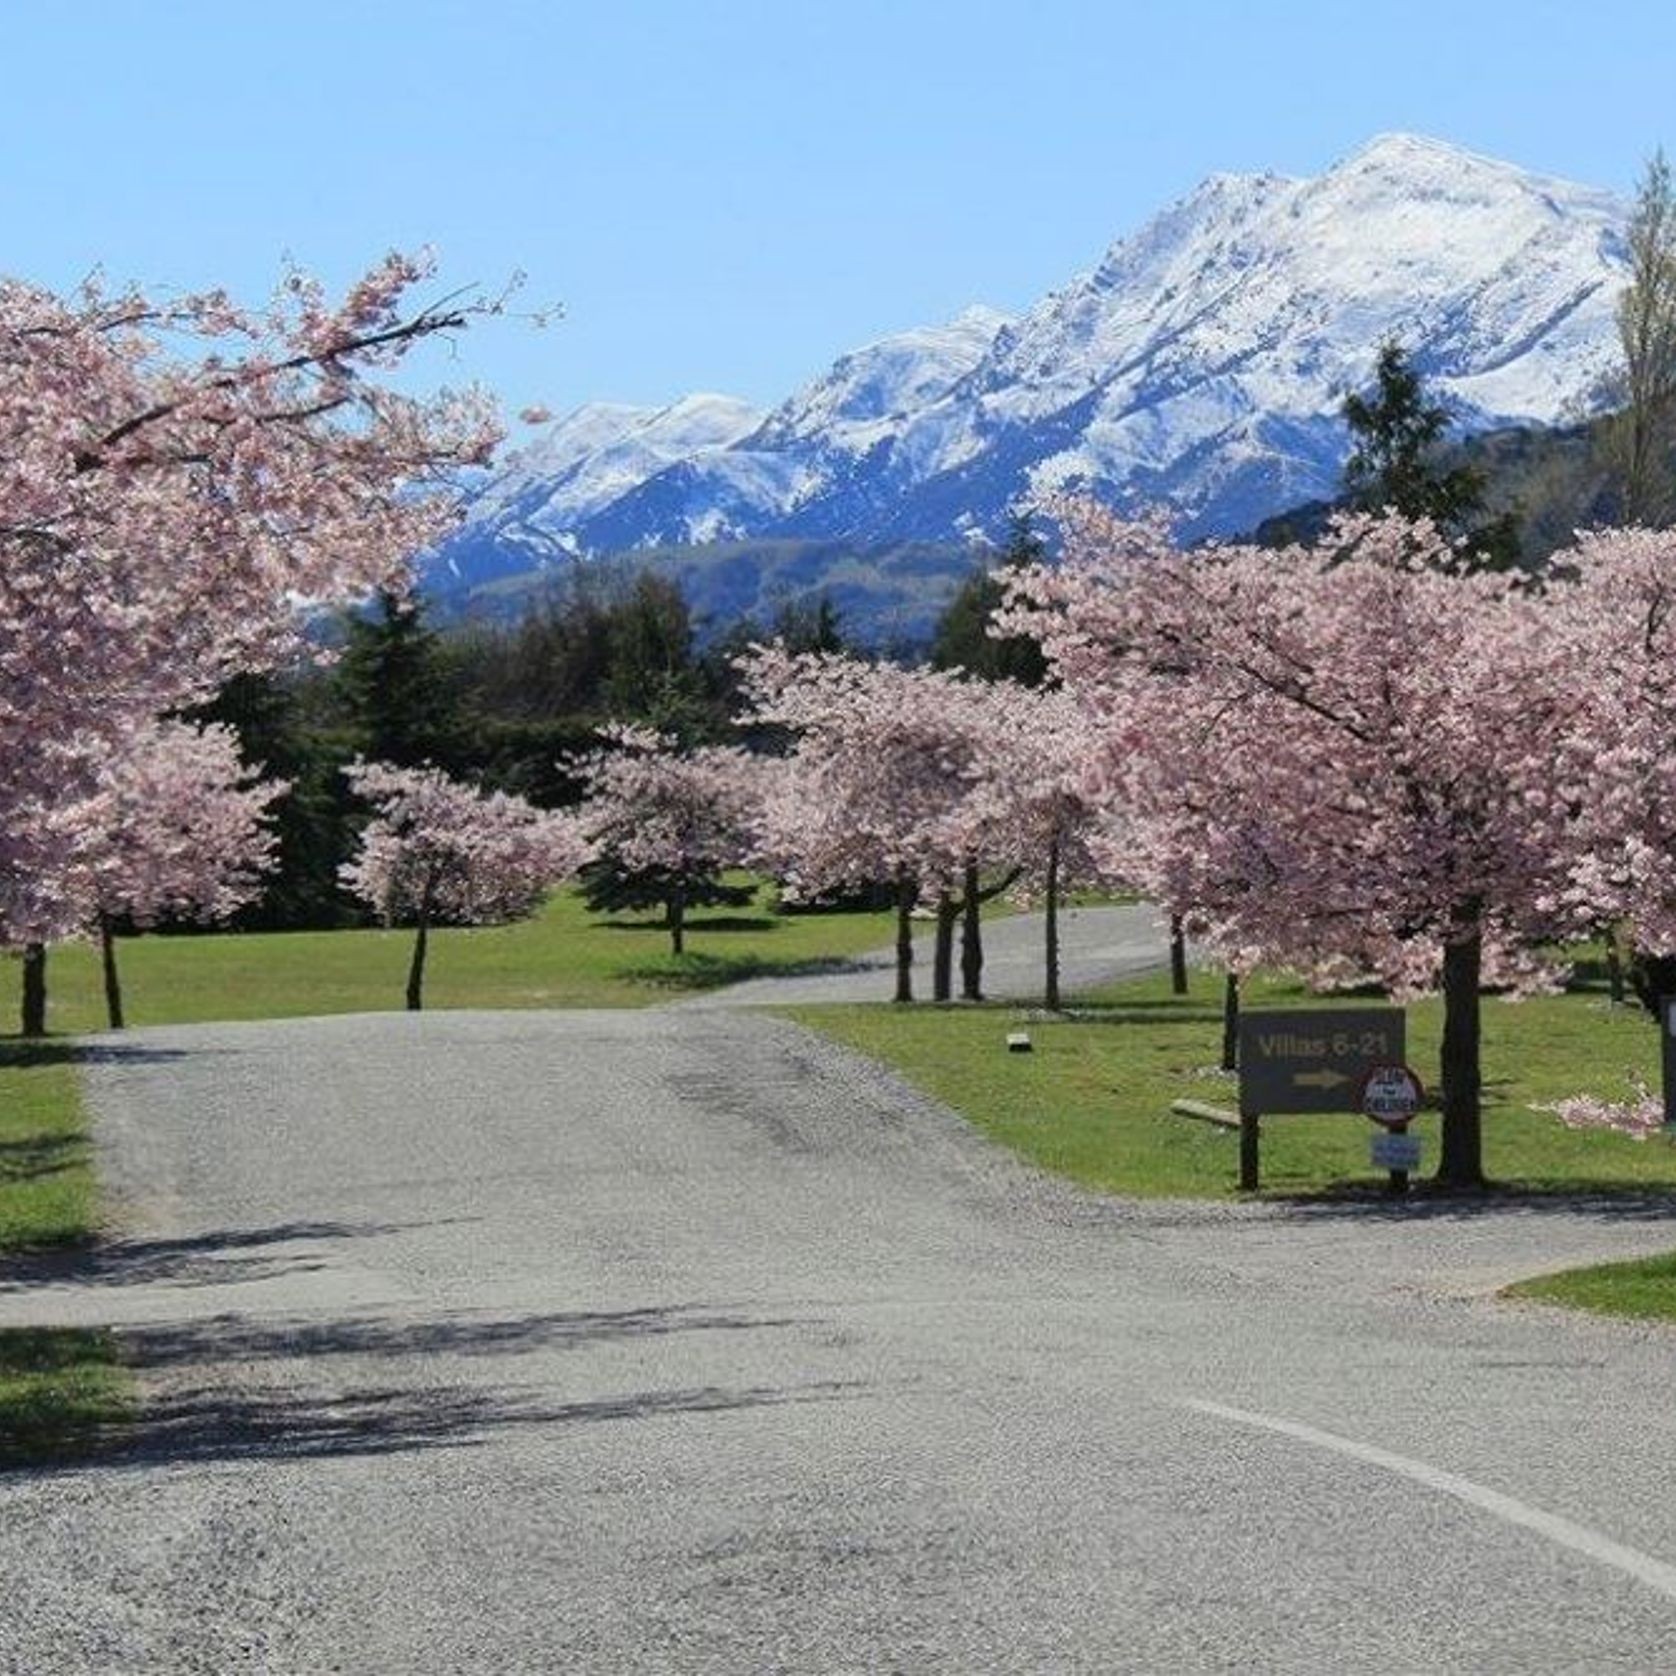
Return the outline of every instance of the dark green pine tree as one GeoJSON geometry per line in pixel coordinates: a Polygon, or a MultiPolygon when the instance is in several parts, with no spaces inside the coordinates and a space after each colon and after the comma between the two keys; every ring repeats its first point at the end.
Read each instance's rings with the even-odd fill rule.
{"type": "Polygon", "coordinates": [[[1486,485],[1484,475],[1462,462],[1449,463],[1444,443],[1452,420],[1447,406],[1427,398],[1420,375],[1399,342],[1387,339],[1378,352],[1373,390],[1348,396],[1341,410],[1356,442],[1342,474],[1346,497],[1360,510],[1375,512],[1392,510],[1409,519],[1429,518],[1447,534],[1465,540],[1471,568],[1504,569],[1519,562],[1518,523],[1512,512],[1481,523],[1486,485]]]}
{"type": "Polygon", "coordinates": [[[338,869],[352,852],[354,830],[342,768],[353,752],[345,742],[304,724],[294,688],[287,678],[243,673],[230,679],[212,704],[200,713],[201,719],[226,723],[238,732],[242,760],[268,778],[287,781],[289,789],[273,806],[272,823],[278,842],[277,866],[267,878],[262,896],[236,914],[233,924],[245,929],[329,928],[353,922],[359,914],[338,886],[338,869]]]}
{"type": "Polygon", "coordinates": [[[645,570],[638,575],[624,597],[609,608],[604,627],[607,650],[606,670],[601,695],[608,713],[615,719],[639,722],[687,741],[704,736],[714,723],[706,704],[701,673],[695,654],[695,635],[689,606],[678,583],[645,570]]]}
{"type": "Polygon", "coordinates": [[[1015,514],[1010,521],[1008,539],[997,565],[983,565],[958,588],[936,625],[930,659],[937,669],[963,669],[982,680],[1011,679],[1032,687],[1041,685],[1047,670],[1039,644],[1025,637],[994,638],[988,627],[1004,596],[1004,573],[1039,563],[1046,555],[1045,544],[1035,531],[1028,514],[1015,514]]]}
{"type": "Polygon", "coordinates": [[[442,654],[439,637],[425,623],[423,601],[384,591],[377,596],[370,610],[348,620],[348,639],[338,670],[338,695],[362,753],[370,759],[409,767],[432,761],[447,766],[457,754],[463,730],[453,680],[442,654]]]}

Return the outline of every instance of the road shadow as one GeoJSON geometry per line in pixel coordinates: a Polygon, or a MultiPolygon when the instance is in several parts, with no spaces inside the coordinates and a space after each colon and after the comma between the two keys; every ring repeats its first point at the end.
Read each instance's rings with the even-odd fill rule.
{"type": "Polygon", "coordinates": [[[254,1228],[219,1230],[177,1237],[100,1239],[88,1244],[14,1254],[0,1260],[0,1295],[44,1284],[113,1288],[159,1283],[185,1287],[236,1283],[325,1268],[326,1260],[311,1253],[277,1248],[374,1237],[432,1223],[405,1224],[297,1221],[254,1228]]]}
{"type": "Polygon", "coordinates": [[[413,1388],[401,1386],[355,1388],[327,1393],[253,1392],[194,1389],[161,1398],[124,1437],[111,1437],[96,1464],[102,1469],[149,1468],[195,1463],[268,1462],[391,1455],[422,1450],[482,1446],[509,1432],[635,1422],[678,1416],[704,1416],[787,1405],[838,1401],[855,1394],[856,1387],[829,1382],[795,1387],[719,1387],[637,1391],[560,1403],[514,1387],[413,1388]]]}
{"type": "Polygon", "coordinates": [[[123,1361],[140,1371],[159,1371],[227,1363],[325,1359],[334,1357],[383,1358],[452,1355],[470,1357],[515,1355],[539,1350],[572,1349],[686,1333],[779,1330],[802,1324],[797,1317],[762,1317],[692,1305],[671,1305],[612,1311],[544,1313],[497,1317],[468,1312],[414,1318],[371,1315],[328,1319],[293,1317],[256,1321],[229,1314],[202,1321],[122,1328],[123,1361]]]}
{"type": "Polygon", "coordinates": [[[1352,1218],[1360,1220],[1458,1222],[1525,1216],[1547,1220],[1574,1216],[1646,1223],[1669,1222],[1676,1236],[1676,1188],[1635,1181],[1595,1181],[1587,1183],[1494,1184],[1477,1193],[1449,1190],[1424,1181],[1414,1183],[1408,1195],[1394,1195],[1366,1181],[1331,1187],[1320,1193],[1265,1196],[1265,1202],[1296,1218],[1317,1221],[1352,1218]]]}
{"type": "MultiPolygon", "coordinates": [[[[137,1374],[142,1400],[138,1419],[99,1438],[95,1459],[77,1464],[103,1470],[214,1462],[304,1460],[483,1445],[508,1432],[707,1415],[849,1399],[866,1389],[860,1381],[816,1381],[787,1385],[701,1386],[632,1390],[563,1401],[534,1382],[500,1384],[439,1380],[450,1357],[507,1357],[696,1333],[778,1331],[804,1324],[798,1318],[750,1315],[723,1307],[685,1304],[608,1311],[538,1313],[504,1316],[459,1312],[427,1317],[364,1316],[333,1320],[297,1317],[258,1322],[237,1317],[119,1329],[121,1360],[137,1374]]],[[[17,1473],[53,1470],[19,1466],[17,1473]]]]}

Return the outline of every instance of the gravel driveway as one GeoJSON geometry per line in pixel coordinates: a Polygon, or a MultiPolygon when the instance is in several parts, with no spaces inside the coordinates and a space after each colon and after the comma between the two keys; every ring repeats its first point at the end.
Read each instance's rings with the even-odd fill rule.
{"type": "Polygon", "coordinates": [[[0,1477],[0,1670],[18,1673],[808,1671],[1654,1671],[1676,1664],[1676,1336],[1492,1304],[1486,1290],[1524,1271],[1676,1243],[1664,1206],[1283,1212],[1105,1202],[1030,1173],[866,1062],[763,1014],[671,1009],[648,1013],[386,1015],[139,1032],[103,1045],[88,1077],[123,1233],[81,1270],[12,1268],[0,1285],[0,1321],[118,1321],[153,1405],[136,1445],[97,1467],[0,1477]]]}

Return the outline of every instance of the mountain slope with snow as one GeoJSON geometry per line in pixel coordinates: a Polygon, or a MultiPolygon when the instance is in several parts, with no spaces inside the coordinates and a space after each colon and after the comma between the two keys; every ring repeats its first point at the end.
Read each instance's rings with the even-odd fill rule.
{"type": "Polygon", "coordinates": [[[1242,530],[1283,507],[1333,493],[1348,443],[1338,410],[1347,391],[1366,384],[1380,342],[1394,335],[1469,432],[1510,424],[1550,424],[1589,410],[1615,355],[1614,303],[1626,279],[1625,205],[1610,195],[1410,135],[1384,135],[1315,179],[1219,174],[1108,250],[1101,263],[1014,320],[977,308],[942,326],[899,334],[848,355],[765,417],[720,397],[691,398],[657,414],[593,405],[564,418],[490,483],[446,558],[463,578],[485,564],[503,570],[562,553],[771,537],[874,543],[993,539],[1013,509],[1070,488],[1125,506],[1169,508],[1189,535],[1242,530]]]}

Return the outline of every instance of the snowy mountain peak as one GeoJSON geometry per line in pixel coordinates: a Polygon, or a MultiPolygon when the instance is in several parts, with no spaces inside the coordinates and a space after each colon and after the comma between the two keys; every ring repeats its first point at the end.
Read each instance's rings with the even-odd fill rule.
{"type": "Polygon", "coordinates": [[[1273,511],[1334,491],[1348,442],[1339,412],[1345,392],[1366,383],[1380,343],[1399,338],[1469,428],[1514,422],[1551,423],[1589,403],[1616,354],[1614,307],[1626,279],[1623,233],[1628,208],[1607,192],[1535,174],[1421,135],[1381,134],[1316,177],[1218,173],[1110,246],[1097,264],[1014,319],[979,305],[941,324],[892,334],[847,354],[764,417],[725,396],[690,397],[655,412],[593,404],[567,416],[510,462],[479,503],[473,538],[481,552],[485,521],[497,540],[588,550],[759,536],[837,539],[855,545],[1000,534],[1010,508],[1071,487],[1127,507],[1167,506],[1191,535],[1248,528],[1273,511]]]}

